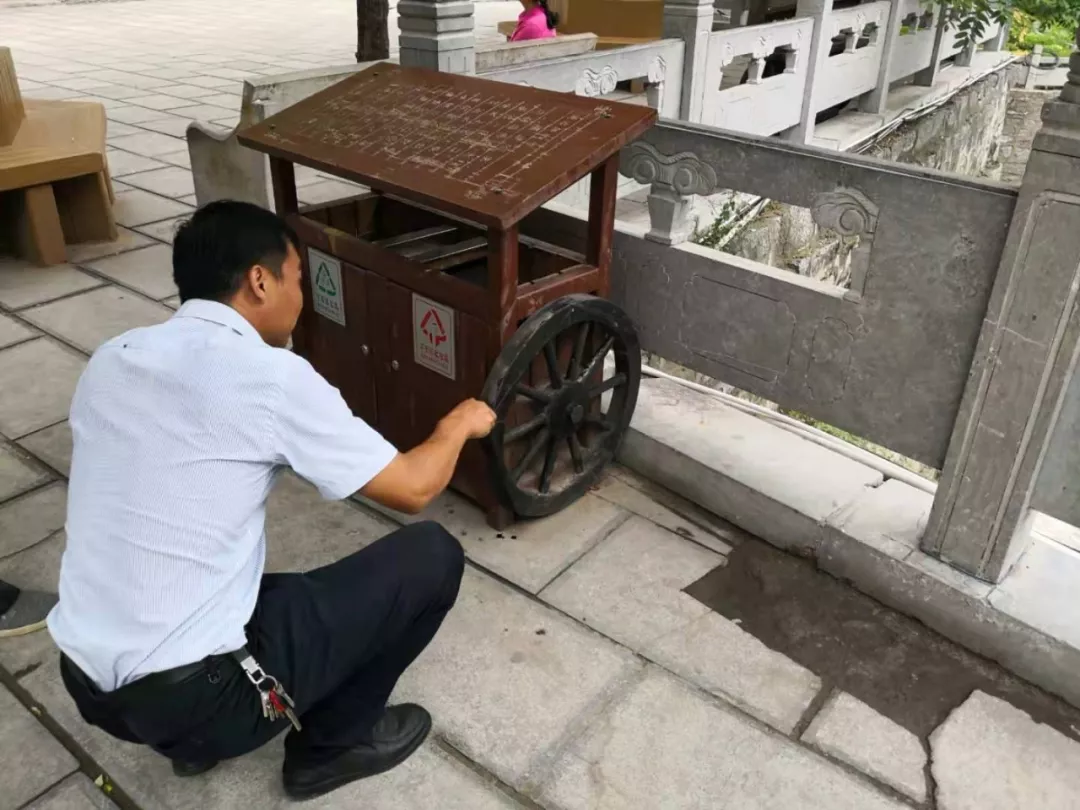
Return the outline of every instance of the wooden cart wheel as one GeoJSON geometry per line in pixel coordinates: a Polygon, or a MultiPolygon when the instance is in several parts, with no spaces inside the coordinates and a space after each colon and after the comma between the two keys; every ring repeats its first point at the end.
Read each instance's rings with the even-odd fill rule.
{"type": "Polygon", "coordinates": [[[537,517],[557,512],[584,494],[613,458],[628,427],[638,394],[641,368],[639,341],[631,319],[610,301],[578,293],[549,303],[524,321],[500,353],[486,381],[482,396],[496,412],[497,422],[487,440],[495,488],[505,502],[518,516],[537,517]]]}

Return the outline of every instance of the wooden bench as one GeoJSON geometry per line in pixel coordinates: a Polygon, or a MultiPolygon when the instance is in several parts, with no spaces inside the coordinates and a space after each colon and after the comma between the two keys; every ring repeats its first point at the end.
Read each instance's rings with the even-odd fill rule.
{"type": "Polygon", "coordinates": [[[106,157],[106,120],[104,107],[96,103],[22,99],[10,49],[0,47],[0,249],[42,265],[65,263],[67,243],[115,240],[118,235],[112,208],[113,197],[106,157]]]}
{"type": "MultiPolygon", "coordinates": [[[[235,199],[251,202],[266,208],[272,208],[267,157],[242,146],[237,142],[236,133],[376,63],[370,62],[255,78],[244,82],[239,124],[234,130],[225,131],[192,121],[186,132],[197,201],[200,206],[219,199],[235,199]]],[[[592,33],[517,43],[484,43],[476,48],[476,67],[478,76],[542,60],[585,54],[595,49],[597,39],[592,33]]]]}

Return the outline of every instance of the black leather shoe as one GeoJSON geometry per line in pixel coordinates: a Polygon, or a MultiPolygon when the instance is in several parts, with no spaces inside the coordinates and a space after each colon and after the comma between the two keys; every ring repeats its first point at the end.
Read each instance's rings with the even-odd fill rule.
{"type": "Polygon", "coordinates": [[[293,799],[310,799],[324,794],[356,780],[383,773],[402,763],[419,748],[431,730],[432,722],[430,714],[420,706],[411,703],[388,708],[373,730],[371,742],[355,746],[326,764],[291,766],[287,758],[283,770],[285,792],[293,799]]]}
{"type": "Polygon", "coordinates": [[[208,772],[218,765],[218,761],[215,760],[203,762],[188,762],[176,760],[172,760],[172,768],[175,776],[183,778],[196,776],[208,772]]]}

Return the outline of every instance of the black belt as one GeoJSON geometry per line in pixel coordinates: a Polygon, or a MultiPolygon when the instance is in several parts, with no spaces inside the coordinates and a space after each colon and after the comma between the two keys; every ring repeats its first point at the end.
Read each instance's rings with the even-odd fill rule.
{"type": "Polygon", "coordinates": [[[230,653],[211,655],[198,662],[148,674],[111,692],[104,692],[72,661],[66,655],[61,654],[61,665],[67,667],[71,675],[98,700],[103,700],[120,710],[143,698],[184,683],[205,674],[211,684],[220,682],[220,668],[222,663],[231,660],[239,667],[258,694],[264,716],[273,721],[285,717],[298,731],[301,726],[293,710],[294,702],[277,679],[265,673],[245,646],[230,653]]]}
{"type": "Polygon", "coordinates": [[[224,662],[234,658],[233,652],[209,656],[200,661],[161,671],[150,673],[111,692],[105,692],[69,658],[65,655],[61,655],[62,665],[68,668],[69,673],[94,695],[109,701],[118,707],[137,700],[141,697],[187,682],[193,678],[205,674],[212,684],[220,679],[219,669],[224,662]]]}

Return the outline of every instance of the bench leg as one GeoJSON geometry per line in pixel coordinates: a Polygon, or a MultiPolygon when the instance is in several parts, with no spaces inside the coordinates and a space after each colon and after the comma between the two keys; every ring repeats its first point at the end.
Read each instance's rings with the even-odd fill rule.
{"type": "Polygon", "coordinates": [[[103,173],[73,178],[54,184],[57,203],[66,241],[70,244],[101,241],[112,241],[119,238],[112,209],[107,176],[103,173]]]}
{"type": "Polygon", "coordinates": [[[42,185],[24,189],[22,193],[23,198],[19,226],[19,238],[21,254],[33,262],[45,266],[65,263],[67,261],[64,234],[53,191],[50,185],[42,185]]]}
{"type": "Polygon", "coordinates": [[[109,200],[112,205],[115,205],[115,194],[110,173],[106,171],[102,173],[108,190],[109,200]]]}

